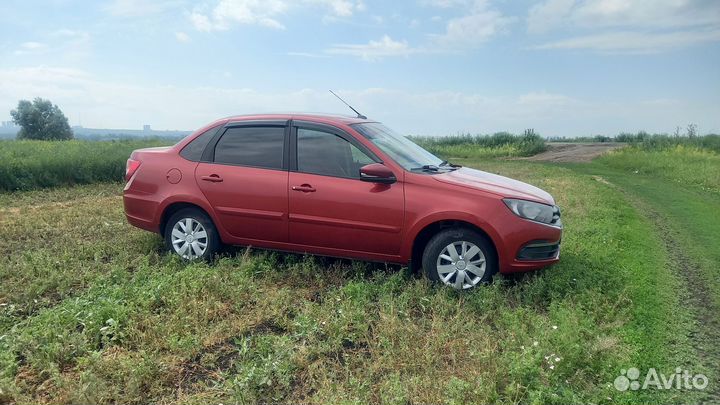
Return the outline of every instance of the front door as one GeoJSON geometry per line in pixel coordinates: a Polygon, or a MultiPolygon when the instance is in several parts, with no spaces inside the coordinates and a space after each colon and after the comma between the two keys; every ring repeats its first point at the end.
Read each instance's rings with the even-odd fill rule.
{"type": "Polygon", "coordinates": [[[287,242],[288,174],[284,164],[285,126],[234,126],[226,129],[215,145],[212,162],[202,162],[197,166],[195,174],[197,183],[219,218],[220,225],[233,236],[250,242],[254,240],[262,241],[287,242]]]}
{"type": "Polygon", "coordinates": [[[404,217],[404,197],[402,179],[391,185],[372,183],[360,180],[359,168],[375,161],[363,147],[346,134],[323,128],[298,126],[296,130],[296,171],[291,170],[289,177],[289,239],[291,243],[323,248],[340,249],[348,252],[368,252],[386,255],[399,255],[402,229],[404,217]]]}

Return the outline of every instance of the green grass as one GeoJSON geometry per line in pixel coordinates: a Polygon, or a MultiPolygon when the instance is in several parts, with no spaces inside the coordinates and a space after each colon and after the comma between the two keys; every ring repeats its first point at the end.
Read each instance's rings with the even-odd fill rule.
{"type": "Polygon", "coordinates": [[[168,141],[148,139],[147,140],[94,142],[90,141],[0,141],[0,192],[37,189],[50,187],[111,181],[120,181],[124,175],[125,163],[132,151],[139,148],[168,145],[168,141]]]}
{"type": "Polygon", "coordinates": [[[517,281],[500,279],[492,285],[464,294],[430,284],[406,270],[351,262],[258,252],[230,254],[213,264],[187,264],[162,252],[160,237],[129,227],[123,218],[119,184],[114,183],[1,195],[0,224],[9,238],[0,238],[0,384],[0,402],[37,403],[197,403],[201,402],[406,403],[605,403],[696,402],[695,394],[676,391],[635,391],[619,393],[610,385],[621,370],[632,366],[665,370],[700,364],[686,334],[693,326],[680,300],[684,285],[667,267],[668,257],[652,225],[636,211],[617,189],[571,169],[520,162],[467,160],[459,162],[529,181],[552,192],[564,210],[565,233],[560,264],[517,281]]]}
{"type": "Polygon", "coordinates": [[[671,149],[677,146],[682,146],[707,150],[720,153],[720,135],[716,134],[711,134],[700,136],[694,135],[690,136],[686,135],[650,134],[644,131],[634,133],[621,133],[613,137],[603,136],[562,138],[556,137],[548,139],[551,142],[575,142],[579,143],[596,142],[616,142],[627,143],[646,150],[652,150],[671,149]]]}
{"type": "Polygon", "coordinates": [[[671,183],[671,188],[684,185],[696,186],[705,191],[720,193],[720,153],[692,146],[677,145],[666,148],[651,149],[635,146],[618,149],[598,158],[596,162],[617,170],[629,178],[647,176],[659,178],[671,183]]]}
{"type": "MultiPolygon", "coordinates": [[[[152,139],[106,141],[20,141],[0,140],[0,192],[21,191],[71,185],[121,180],[124,173],[126,160],[134,149],[170,145],[174,140],[152,139]]],[[[670,178],[682,182],[699,182],[693,174],[699,170],[708,171],[712,174],[703,185],[716,189],[720,183],[718,156],[720,152],[720,135],[710,135],[699,137],[678,137],[663,135],[651,135],[641,132],[637,134],[622,134],[612,140],[630,143],[634,146],[615,153],[631,154],[635,156],[621,156],[617,159],[608,159],[608,164],[624,165],[624,169],[662,175],[667,173],[683,175],[670,178]],[[655,151],[664,151],[666,157],[655,162],[655,151]]],[[[436,155],[446,158],[479,159],[530,156],[547,150],[544,139],[536,134],[515,135],[502,132],[491,135],[461,135],[437,137],[412,137],[412,139],[436,155]]],[[[593,141],[595,138],[575,138],[574,141],[593,141]]]]}
{"type": "Polygon", "coordinates": [[[642,131],[636,134],[620,134],[614,139],[621,142],[625,142],[650,150],[668,149],[678,146],[683,146],[709,150],[720,153],[720,135],[716,134],[711,134],[700,136],[694,135],[690,136],[659,134],[650,135],[642,131]]]}
{"type": "MultiPolygon", "coordinates": [[[[578,165],[570,166],[573,170],[600,177],[622,188],[628,193],[641,199],[662,216],[662,220],[668,223],[673,231],[672,237],[699,268],[705,286],[709,288],[716,308],[720,308],[720,250],[717,245],[720,241],[720,218],[717,214],[720,210],[720,190],[717,186],[709,187],[704,185],[715,181],[712,176],[717,174],[717,168],[713,168],[703,159],[707,157],[704,153],[686,164],[708,168],[695,172],[694,181],[680,180],[685,176],[689,176],[689,172],[669,169],[663,176],[656,173],[651,175],[629,174],[616,168],[618,156],[612,156],[607,159],[602,158],[590,165],[578,165]],[[675,184],[670,185],[662,177],[671,177],[675,184]]],[[[678,148],[673,151],[676,155],[674,164],[678,165],[687,157],[685,148],[678,148]]],[[[654,161],[673,160],[671,156],[668,160],[668,152],[654,152],[654,161]]],[[[634,154],[624,156],[633,160],[637,158],[634,154]]],[[[718,159],[716,154],[712,159],[718,159]]]]}
{"type": "MultiPolygon", "coordinates": [[[[0,141],[0,192],[21,191],[79,184],[88,184],[111,181],[121,181],[124,174],[126,161],[133,150],[148,147],[169,145],[171,141],[159,139],[144,139],[138,140],[104,141],[86,141],[78,140],[57,142],[49,141],[0,141]]],[[[419,142],[433,152],[443,156],[464,157],[496,157],[529,156],[545,149],[543,139],[536,135],[515,136],[507,133],[499,133],[491,136],[462,136],[414,138],[419,142]]]]}
{"type": "Polygon", "coordinates": [[[545,142],[541,136],[535,134],[517,135],[502,132],[491,135],[464,135],[437,137],[411,137],[414,141],[431,152],[441,157],[466,158],[522,157],[540,153],[546,149],[545,142]]]}

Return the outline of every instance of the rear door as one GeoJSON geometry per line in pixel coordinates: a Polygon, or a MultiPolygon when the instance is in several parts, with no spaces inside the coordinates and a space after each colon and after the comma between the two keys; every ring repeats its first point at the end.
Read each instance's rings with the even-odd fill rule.
{"type": "Polygon", "coordinates": [[[231,125],[220,131],[203,154],[203,162],[199,163],[195,173],[197,183],[219,218],[222,227],[234,237],[250,241],[255,240],[262,241],[287,242],[288,180],[286,146],[289,140],[285,121],[269,121],[267,122],[247,122],[231,125]]]}
{"type": "MultiPolygon", "coordinates": [[[[391,185],[372,183],[360,180],[359,168],[364,165],[379,161],[376,157],[348,134],[332,127],[306,123],[293,124],[291,143],[291,166],[289,186],[289,239],[291,243],[324,248],[339,249],[349,252],[366,252],[385,255],[399,255],[401,240],[401,230],[404,218],[404,194],[401,180],[391,185]]],[[[397,172],[398,179],[403,179],[397,172]]]]}

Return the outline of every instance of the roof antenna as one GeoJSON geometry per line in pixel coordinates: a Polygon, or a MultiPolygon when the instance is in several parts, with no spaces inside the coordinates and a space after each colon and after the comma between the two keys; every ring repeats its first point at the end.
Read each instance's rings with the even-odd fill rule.
{"type": "Polygon", "coordinates": [[[363,119],[367,119],[367,117],[361,114],[354,108],[346,102],[339,96],[331,90],[329,90],[330,92],[331,93],[347,106],[354,112],[357,114],[357,118],[363,119]]]}

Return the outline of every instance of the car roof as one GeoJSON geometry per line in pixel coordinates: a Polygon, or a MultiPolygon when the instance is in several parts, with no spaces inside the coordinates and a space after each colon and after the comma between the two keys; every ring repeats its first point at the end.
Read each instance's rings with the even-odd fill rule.
{"type": "Polygon", "coordinates": [[[312,121],[324,123],[337,123],[349,125],[359,123],[375,122],[375,121],[352,116],[337,114],[314,113],[292,112],[288,112],[284,113],[265,113],[241,115],[227,117],[228,122],[236,122],[250,120],[288,120],[292,119],[312,121]]]}

